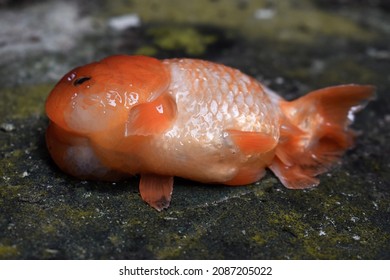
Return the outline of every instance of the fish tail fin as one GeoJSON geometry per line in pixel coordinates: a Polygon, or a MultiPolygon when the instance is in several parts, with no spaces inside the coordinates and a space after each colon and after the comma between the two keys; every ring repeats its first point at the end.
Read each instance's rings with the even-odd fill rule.
{"type": "Polygon", "coordinates": [[[319,181],[315,176],[328,170],[330,166],[340,158],[345,151],[353,145],[355,134],[348,126],[353,122],[354,113],[364,107],[368,101],[374,97],[375,87],[367,85],[341,85],[317,90],[291,102],[280,101],[281,109],[284,115],[281,130],[280,140],[275,152],[275,157],[270,167],[273,172],[287,188],[296,189],[302,189],[318,185],[319,181]]]}

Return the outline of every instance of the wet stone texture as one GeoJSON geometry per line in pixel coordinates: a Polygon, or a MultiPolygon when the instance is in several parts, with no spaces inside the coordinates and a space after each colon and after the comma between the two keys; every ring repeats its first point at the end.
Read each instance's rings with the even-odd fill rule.
{"type": "Polygon", "coordinates": [[[0,259],[386,259],[390,258],[390,148],[390,48],[390,8],[387,1],[261,1],[206,0],[194,1],[148,1],[134,0],[84,2],[86,1],[0,1],[0,259]],[[288,99],[293,99],[313,89],[343,83],[373,84],[377,86],[377,99],[357,116],[354,128],[363,132],[357,141],[355,149],[348,151],[339,164],[329,172],[320,176],[321,186],[310,190],[286,190],[269,171],[264,179],[254,185],[239,187],[211,186],[176,178],[171,208],[159,213],[141,201],[137,188],[138,178],[116,183],[79,181],[64,174],[52,163],[45,146],[44,135],[48,121],[43,110],[45,98],[58,79],[71,68],[114,53],[143,54],[159,57],[194,57],[207,59],[235,67],[257,78],[288,99]]]}

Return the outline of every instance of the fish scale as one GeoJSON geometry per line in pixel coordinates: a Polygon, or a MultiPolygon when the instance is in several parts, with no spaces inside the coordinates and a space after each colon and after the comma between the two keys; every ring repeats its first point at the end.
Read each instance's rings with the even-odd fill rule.
{"type": "Polygon", "coordinates": [[[204,141],[209,139],[203,136],[212,130],[214,132],[212,141],[215,141],[215,137],[220,137],[225,129],[235,129],[245,131],[261,132],[271,134],[274,138],[278,139],[279,111],[274,109],[275,105],[268,97],[261,86],[257,82],[241,72],[228,67],[200,60],[184,59],[169,59],[164,61],[171,73],[171,84],[169,89],[176,100],[179,116],[175,124],[178,126],[184,126],[185,130],[181,129],[182,135],[189,135],[195,129],[197,133],[195,137],[204,137],[204,141]],[[197,102],[198,106],[193,107],[194,99],[197,102]],[[224,117],[217,117],[218,113],[224,117]],[[183,92],[191,92],[188,94],[183,94],[183,92]],[[264,114],[258,114],[261,110],[264,114]],[[196,80],[200,81],[195,83],[196,80]]]}

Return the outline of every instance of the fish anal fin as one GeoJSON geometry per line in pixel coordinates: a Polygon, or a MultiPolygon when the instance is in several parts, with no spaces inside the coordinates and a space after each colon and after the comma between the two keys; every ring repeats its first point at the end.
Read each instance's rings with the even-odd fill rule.
{"type": "Polygon", "coordinates": [[[305,170],[305,169],[298,165],[294,165],[290,166],[286,165],[281,161],[277,157],[269,167],[272,171],[278,178],[286,188],[293,189],[304,189],[313,187],[318,185],[319,181],[317,178],[313,177],[309,170],[305,170]]]}
{"type": "Polygon", "coordinates": [[[169,207],[173,190],[173,176],[167,176],[152,174],[141,174],[141,177],[139,186],[140,194],[143,200],[158,211],[160,211],[169,207]]]}
{"type": "Polygon", "coordinates": [[[139,135],[146,136],[161,133],[169,128],[176,116],[177,112],[176,102],[173,99],[168,93],[166,93],[159,96],[158,98],[151,102],[142,103],[133,107],[129,112],[128,119],[126,125],[126,136],[135,135],[139,135]]]}
{"type": "Polygon", "coordinates": [[[265,133],[257,132],[243,131],[230,129],[226,131],[237,146],[244,154],[265,153],[273,149],[277,145],[277,140],[270,135],[265,133]]]}

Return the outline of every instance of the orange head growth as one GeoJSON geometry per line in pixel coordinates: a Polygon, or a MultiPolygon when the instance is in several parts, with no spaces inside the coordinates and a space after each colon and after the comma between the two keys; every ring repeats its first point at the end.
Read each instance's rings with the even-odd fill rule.
{"type": "Polygon", "coordinates": [[[127,113],[130,108],[140,103],[152,101],[158,97],[169,85],[169,76],[161,62],[153,58],[141,56],[131,56],[117,55],[75,69],[66,74],[57,84],[50,94],[46,102],[46,111],[49,119],[57,125],[66,130],[84,134],[107,130],[110,127],[123,124],[127,118],[127,113]]]}
{"type": "Polygon", "coordinates": [[[123,144],[127,153],[132,141],[131,137],[126,137],[132,124],[129,112],[135,107],[158,100],[160,95],[165,91],[169,84],[169,74],[161,62],[154,58],[139,56],[116,55],[105,59],[76,68],[67,73],[57,84],[51,92],[46,101],[46,112],[50,122],[46,135],[46,141],[52,157],[58,166],[67,173],[85,179],[103,179],[114,180],[122,176],[122,170],[117,170],[110,165],[116,164],[121,166],[123,162],[112,157],[111,150],[114,144],[120,149],[117,143],[126,138],[127,142],[123,144]]]}

